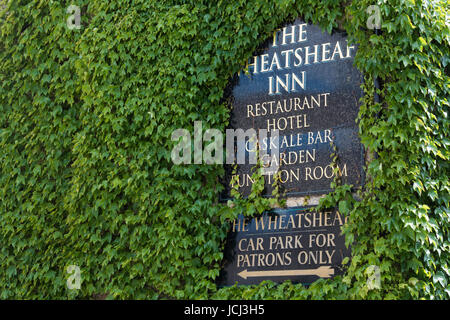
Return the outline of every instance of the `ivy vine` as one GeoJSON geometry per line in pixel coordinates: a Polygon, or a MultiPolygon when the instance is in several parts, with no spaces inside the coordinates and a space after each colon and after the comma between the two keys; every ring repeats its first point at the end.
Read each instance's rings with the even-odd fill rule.
{"type": "Polygon", "coordinates": [[[0,299],[84,298],[147,299],[167,298],[276,299],[448,299],[450,295],[449,180],[449,56],[448,1],[394,0],[385,1],[285,0],[270,1],[248,0],[87,1],[7,0],[0,9],[0,299]],[[193,132],[194,120],[223,131],[229,118],[229,106],[222,100],[228,80],[245,65],[255,49],[278,28],[298,17],[330,32],[339,27],[346,29],[350,42],[358,43],[355,65],[365,76],[364,95],[358,118],[361,140],[365,147],[378,155],[366,166],[367,182],[355,198],[350,185],[336,185],[333,192],[321,199],[319,206],[336,206],[349,218],[344,230],[347,243],[353,245],[346,275],[318,281],[308,287],[288,282],[279,285],[266,281],[256,286],[218,288],[215,283],[220,271],[229,220],[241,213],[255,215],[271,207],[278,199],[262,199],[257,193],[264,187],[258,177],[253,195],[246,200],[238,198],[231,204],[217,202],[218,194],[224,187],[218,182],[224,171],[221,165],[174,165],[169,157],[174,144],[170,138],[173,131],[181,127],[193,132]],[[365,8],[377,4],[381,14],[381,32],[376,34],[366,26],[368,15],[365,8]],[[66,8],[73,4],[81,8],[81,29],[68,29],[66,8]],[[69,264],[79,266],[81,273],[80,290],[70,290],[67,286],[69,264]],[[366,269],[374,265],[380,268],[380,288],[368,289],[366,269]],[[374,103],[373,77],[380,79],[380,103],[374,103]]]}

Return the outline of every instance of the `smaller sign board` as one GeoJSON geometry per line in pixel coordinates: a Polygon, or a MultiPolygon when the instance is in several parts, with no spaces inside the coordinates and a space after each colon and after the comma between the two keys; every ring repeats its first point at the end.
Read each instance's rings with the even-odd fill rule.
{"type": "Polygon", "coordinates": [[[335,209],[317,211],[308,206],[283,209],[275,209],[264,213],[259,217],[245,218],[241,215],[232,222],[225,249],[225,264],[220,276],[219,284],[225,286],[237,284],[257,284],[264,280],[271,280],[275,282],[290,280],[294,283],[309,284],[320,278],[329,278],[343,273],[342,260],[346,257],[350,257],[350,248],[345,247],[345,239],[341,232],[341,228],[346,218],[335,209]]]}

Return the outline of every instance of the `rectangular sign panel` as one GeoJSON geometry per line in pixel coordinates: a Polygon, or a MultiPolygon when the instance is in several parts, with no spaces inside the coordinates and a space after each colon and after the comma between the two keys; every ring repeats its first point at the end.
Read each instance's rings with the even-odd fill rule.
{"type": "Polygon", "coordinates": [[[275,282],[282,282],[286,280],[299,283],[309,284],[320,278],[329,278],[343,273],[342,260],[350,255],[350,249],[345,247],[345,239],[341,232],[341,228],[346,219],[335,209],[319,211],[309,210],[314,207],[297,207],[299,208],[277,209],[266,212],[261,216],[253,218],[245,218],[241,216],[232,222],[225,250],[225,263],[219,281],[220,285],[248,284],[257,284],[264,280],[271,280],[275,282]]]}
{"type": "MultiPolygon", "coordinates": [[[[326,33],[319,28],[296,19],[294,23],[278,30],[265,44],[263,48],[250,59],[246,72],[241,72],[230,87],[232,109],[230,123],[230,130],[255,130],[259,138],[259,147],[266,155],[261,156],[261,160],[267,167],[278,166],[282,186],[287,195],[323,194],[331,191],[330,184],[337,173],[342,177],[342,182],[358,186],[363,183],[363,149],[359,139],[358,128],[356,121],[359,109],[359,100],[363,94],[361,87],[363,77],[353,64],[357,47],[349,43],[342,32],[326,33]],[[270,136],[274,129],[279,131],[279,139],[277,144],[270,136]],[[334,152],[337,156],[337,162],[333,163],[330,156],[334,152]],[[259,133],[261,129],[267,131],[267,137],[263,138],[259,133]]],[[[245,147],[246,163],[238,163],[237,171],[233,173],[231,164],[226,166],[225,191],[221,198],[225,199],[230,198],[230,184],[234,176],[234,183],[245,197],[250,193],[253,181],[251,177],[254,164],[249,163],[249,156],[256,151],[256,142],[248,141],[244,144],[236,147],[238,154],[245,147]]],[[[273,175],[265,175],[266,185],[265,195],[271,195],[273,175]]]]}

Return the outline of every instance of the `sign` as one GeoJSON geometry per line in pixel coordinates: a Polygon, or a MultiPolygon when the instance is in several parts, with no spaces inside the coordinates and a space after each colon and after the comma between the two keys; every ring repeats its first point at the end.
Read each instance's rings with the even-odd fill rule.
{"type": "MultiPolygon", "coordinates": [[[[259,149],[267,153],[260,160],[268,167],[277,166],[282,186],[287,195],[324,194],[331,191],[330,184],[337,173],[343,182],[357,186],[363,184],[363,149],[359,139],[356,120],[359,108],[359,100],[363,94],[361,87],[363,77],[353,64],[356,46],[348,43],[344,33],[338,32],[331,34],[321,31],[320,27],[297,20],[294,23],[278,30],[249,61],[246,69],[236,76],[230,88],[232,105],[230,128],[236,130],[262,129],[267,130],[268,136],[259,140],[259,149]],[[269,134],[277,129],[279,133],[278,143],[274,143],[269,134]],[[336,164],[330,159],[334,151],[337,156],[336,164]]],[[[238,185],[240,191],[245,197],[251,192],[252,178],[254,164],[238,162],[237,171],[233,174],[231,165],[226,165],[225,191],[220,198],[225,199],[230,198],[230,183],[234,175],[234,186],[238,185]]],[[[249,140],[243,145],[247,157],[256,151],[256,143],[249,140]]],[[[265,195],[271,195],[273,179],[273,174],[267,174],[265,195]]]]}
{"type": "Polygon", "coordinates": [[[284,209],[275,209],[260,216],[251,219],[241,216],[232,223],[225,250],[225,264],[220,277],[219,283],[224,286],[237,284],[257,284],[264,280],[271,280],[275,282],[282,282],[286,280],[308,284],[320,278],[329,278],[343,273],[342,263],[343,257],[350,257],[350,250],[345,245],[345,239],[341,232],[341,228],[346,219],[335,209],[320,211],[310,211],[310,206],[284,209]]]}

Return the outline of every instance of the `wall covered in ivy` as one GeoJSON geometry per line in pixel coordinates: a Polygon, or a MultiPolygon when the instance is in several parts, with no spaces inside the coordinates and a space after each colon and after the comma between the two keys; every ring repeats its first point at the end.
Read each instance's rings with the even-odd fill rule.
{"type": "Polygon", "coordinates": [[[449,6],[447,1],[394,0],[384,1],[289,0],[171,1],[125,0],[94,1],[6,0],[0,16],[0,298],[88,298],[105,297],[119,299],[210,298],[233,299],[450,299],[449,179],[450,133],[448,117],[450,89],[449,6]],[[307,288],[299,284],[263,282],[259,285],[219,288],[215,284],[223,258],[223,248],[229,221],[241,213],[252,215],[268,208],[273,201],[256,196],[261,184],[256,184],[254,196],[226,204],[218,203],[218,194],[223,188],[219,182],[224,167],[218,165],[174,165],[169,156],[174,145],[170,135],[175,129],[184,128],[193,133],[194,121],[202,121],[204,128],[225,129],[229,115],[229,107],[223,99],[225,89],[232,75],[241,70],[256,48],[278,28],[299,17],[328,31],[340,27],[346,30],[351,41],[360,45],[354,62],[365,75],[365,94],[359,116],[360,137],[365,147],[378,155],[366,166],[367,184],[354,195],[348,185],[333,184],[336,190],[321,200],[320,207],[336,206],[350,219],[344,230],[347,243],[353,245],[346,275],[318,281],[307,288]],[[367,28],[367,7],[377,4],[381,15],[381,34],[367,28]],[[81,8],[81,29],[69,29],[67,8],[72,4],[81,8]],[[68,290],[68,265],[80,266],[81,289],[68,290]],[[372,265],[380,267],[380,287],[369,290],[367,270],[372,265]],[[379,77],[381,103],[374,103],[373,77],[379,77]]]}

